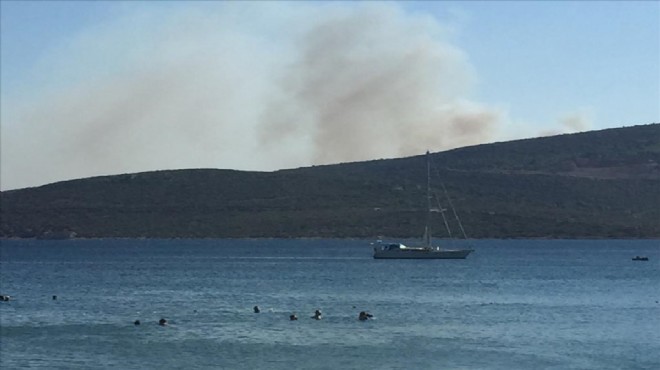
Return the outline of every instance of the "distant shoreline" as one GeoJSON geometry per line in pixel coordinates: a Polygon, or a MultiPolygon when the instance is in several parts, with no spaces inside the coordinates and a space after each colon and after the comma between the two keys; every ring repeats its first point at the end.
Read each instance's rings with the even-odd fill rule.
{"type": "Polygon", "coordinates": [[[28,189],[0,192],[0,237],[55,239],[80,238],[166,238],[204,239],[213,238],[246,239],[373,239],[387,235],[407,235],[406,240],[421,237],[425,223],[433,226],[433,235],[466,235],[455,232],[463,225],[467,235],[474,239],[545,239],[549,240],[612,239],[660,239],[660,154],[660,123],[466,147],[425,155],[318,166],[270,172],[258,172],[212,169],[163,170],[71,180],[28,189]],[[431,221],[426,219],[429,207],[424,201],[429,181],[434,195],[434,210],[453,209],[457,212],[433,212],[431,221]],[[428,162],[433,164],[433,183],[425,172],[428,162]],[[440,230],[455,230],[452,234],[440,230]]]}

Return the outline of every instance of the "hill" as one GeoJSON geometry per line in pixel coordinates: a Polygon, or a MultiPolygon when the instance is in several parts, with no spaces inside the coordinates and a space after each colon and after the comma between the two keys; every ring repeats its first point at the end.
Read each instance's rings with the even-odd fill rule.
{"type": "MultiPolygon", "coordinates": [[[[1,192],[0,237],[64,237],[74,234],[79,237],[188,237],[375,237],[379,235],[394,237],[416,237],[421,235],[424,215],[426,171],[423,155],[412,157],[309,167],[271,172],[252,172],[210,169],[198,169],[150,172],[98,177],[60,182],[44,186],[1,192]]],[[[660,124],[645,125],[474,146],[432,154],[435,171],[446,187],[470,238],[660,238],[660,124]]]]}

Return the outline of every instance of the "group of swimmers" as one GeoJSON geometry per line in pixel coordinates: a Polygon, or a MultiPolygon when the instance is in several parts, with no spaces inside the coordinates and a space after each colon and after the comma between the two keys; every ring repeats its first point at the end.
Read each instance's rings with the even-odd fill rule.
{"type": "MultiPolygon", "coordinates": [[[[359,321],[365,321],[373,317],[373,315],[365,311],[361,311],[358,316],[359,321]]],[[[322,320],[322,313],[318,308],[310,318],[317,320],[322,320]]],[[[162,326],[166,326],[168,323],[167,319],[162,318],[158,321],[158,325],[162,326]]],[[[10,301],[10,296],[8,295],[0,295],[0,301],[10,301]]],[[[291,322],[299,319],[295,313],[294,313],[289,316],[291,322]]],[[[253,306],[253,313],[260,313],[261,311],[258,306],[253,306]]],[[[134,323],[135,326],[141,325],[140,320],[135,320],[134,323]]],[[[53,295],[51,299],[56,300],[57,296],[53,295]]]]}
{"type": "MultiPolygon", "coordinates": [[[[361,311],[358,316],[359,321],[365,321],[373,317],[373,315],[365,311],[361,311]]],[[[313,319],[317,320],[321,320],[322,318],[322,314],[321,312],[318,308],[311,317],[313,319]]],[[[298,319],[297,315],[294,313],[289,316],[290,320],[291,321],[299,320],[298,319]]],[[[258,306],[254,306],[253,311],[255,313],[260,313],[261,311],[259,307],[258,306]]]]}
{"type": "MultiPolygon", "coordinates": [[[[158,325],[163,326],[167,326],[168,322],[165,318],[161,318],[158,322],[158,325]]],[[[141,324],[140,320],[135,320],[134,323],[135,326],[141,325],[141,324]]]]}
{"type": "MultiPolygon", "coordinates": [[[[361,321],[365,321],[373,317],[373,315],[365,311],[360,311],[358,318],[361,321]]],[[[322,320],[322,313],[318,308],[311,317],[316,320],[322,320]]],[[[168,322],[166,318],[162,318],[158,321],[158,325],[163,326],[167,326],[168,322]]],[[[294,313],[289,316],[291,322],[299,319],[295,313],[294,313]]],[[[260,313],[261,311],[258,306],[253,306],[253,313],[260,313]]],[[[135,326],[141,325],[140,320],[135,320],[134,323],[135,326]]]]}
{"type": "MultiPolygon", "coordinates": [[[[11,296],[9,295],[0,295],[0,301],[9,301],[11,300],[11,296]]],[[[55,295],[53,295],[52,298],[52,300],[57,300],[57,296],[55,295]]]]}

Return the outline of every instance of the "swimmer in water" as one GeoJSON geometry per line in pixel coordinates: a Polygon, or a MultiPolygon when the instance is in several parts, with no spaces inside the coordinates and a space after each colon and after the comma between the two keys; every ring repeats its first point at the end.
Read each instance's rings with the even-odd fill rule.
{"type": "Polygon", "coordinates": [[[135,320],[134,323],[135,326],[137,326],[141,324],[140,320],[135,320]]]}
{"type": "Polygon", "coordinates": [[[313,319],[317,320],[321,320],[322,316],[321,311],[317,309],[312,317],[313,319]]]}
{"type": "Polygon", "coordinates": [[[159,321],[159,325],[162,326],[166,326],[168,322],[167,321],[166,319],[162,318],[159,321]]]}
{"type": "Polygon", "coordinates": [[[253,310],[255,314],[256,313],[260,313],[260,310],[258,306],[254,306],[253,310]]]}
{"type": "Polygon", "coordinates": [[[298,318],[296,314],[294,313],[295,314],[291,314],[290,317],[290,321],[294,321],[299,319],[298,318]]]}
{"type": "Polygon", "coordinates": [[[364,321],[368,320],[368,319],[373,317],[374,316],[368,313],[369,312],[361,311],[359,314],[359,319],[360,321],[364,321]]]}

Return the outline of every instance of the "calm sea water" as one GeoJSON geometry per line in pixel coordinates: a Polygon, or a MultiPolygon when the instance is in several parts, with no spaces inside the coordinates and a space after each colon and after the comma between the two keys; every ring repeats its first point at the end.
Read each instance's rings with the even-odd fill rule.
{"type": "Polygon", "coordinates": [[[660,241],[501,241],[474,241],[475,253],[465,260],[372,260],[370,242],[357,240],[106,240],[28,241],[1,240],[0,293],[12,295],[13,301],[0,302],[0,367],[10,369],[30,368],[67,369],[488,369],[656,369],[660,367],[660,241]],[[375,319],[361,323],[356,317],[362,309],[373,313],[375,319]],[[325,314],[320,322],[310,318],[316,308],[325,314]],[[632,262],[634,255],[647,255],[650,262],[632,262]],[[159,318],[169,319],[170,326],[157,326],[159,318]],[[262,313],[252,313],[253,305],[260,306],[262,313]],[[287,319],[295,311],[299,321],[287,319]]]}

